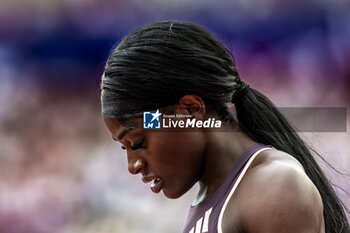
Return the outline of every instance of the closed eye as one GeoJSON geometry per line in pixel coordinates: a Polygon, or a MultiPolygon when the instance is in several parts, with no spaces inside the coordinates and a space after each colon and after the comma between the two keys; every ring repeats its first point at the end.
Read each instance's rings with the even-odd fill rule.
{"type": "Polygon", "coordinates": [[[145,139],[145,137],[144,137],[134,145],[132,146],[131,147],[132,150],[136,150],[142,147],[144,143],[145,139]]]}

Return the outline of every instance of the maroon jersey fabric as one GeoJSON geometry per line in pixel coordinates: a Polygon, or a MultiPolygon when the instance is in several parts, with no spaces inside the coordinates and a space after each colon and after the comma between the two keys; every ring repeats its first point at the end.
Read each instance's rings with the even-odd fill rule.
{"type": "Polygon", "coordinates": [[[218,224],[219,221],[221,225],[220,214],[226,206],[225,202],[228,202],[236,187],[240,181],[250,164],[257,154],[266,149],[273,148],[270,146],[259,144],[255,144],[246,150],[240,157],[233,169],[228,176],[221,185],[211,196],[195,206],[191,206],[187,219],[183,233],[200,233],[204,232],[213,233],[220,233],[221,226],[218,232],[218,224]],[[242,177],[239,180],[235,186],[235,184],[241,173],[242,173],[242,177]]]}

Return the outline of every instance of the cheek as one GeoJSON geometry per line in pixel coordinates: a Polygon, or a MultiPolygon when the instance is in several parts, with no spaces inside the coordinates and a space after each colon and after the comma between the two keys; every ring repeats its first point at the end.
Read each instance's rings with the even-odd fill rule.
{"type": "Polygon", "coordinates": [[[167,189],[164,191],[165,195],[171,198],[177,198],[173,196],[181,195],[194,185],[200,178],[204,161],[205,143],[204,137],[201,133],[195,132],[187,132],[179,133],[172,132],[168,133],[160,134],[153,138],[155,141],[150,140],[149,148],[151,153],[152,158],[150,162],[151,170],[166,179],[167,183],[167,189]]]}
{"type": "Polygon", "coordinates": [[[189,166],[192,167],[193,164],[200,162],[205,148],[205,144],[204,137],[199,133],[194,132],[180,133],[170,132],[172,133],[161,134],[157,137],[153,151],[156,155],[158,162],[163,163],[167,167],[171,167],[179,169],[189,166]],[[172,165],[182,165],[180,166],[174,166],[172,165]]]}

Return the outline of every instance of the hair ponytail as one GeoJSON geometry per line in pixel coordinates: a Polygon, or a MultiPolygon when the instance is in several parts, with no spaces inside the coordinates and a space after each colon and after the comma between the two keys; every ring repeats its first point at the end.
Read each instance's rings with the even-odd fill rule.
{"type": "Polygon", "coordinates": [[[236,108],[238,123],[243,131],[254,140],[260,143],[271,145],[277,149],[285,152],[291,155],[299,161],[304,168],[306,173],[318,189],[323,201],[324,212],[325,228],[327,233],[346,233],[350,232],[349,225],[343,206],[329,182],[312,155],[310,151],[303,141],[296,132],[291,125],[269,99],[255,89],[249,88],[241,98],[234,98],[234,103],[236,108]]]}

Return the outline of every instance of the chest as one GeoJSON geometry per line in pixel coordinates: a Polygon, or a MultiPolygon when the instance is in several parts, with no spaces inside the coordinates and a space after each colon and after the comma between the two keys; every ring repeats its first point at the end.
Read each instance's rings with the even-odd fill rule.
{"type": "Polygon", "coordinates": [[[234,210],[227,213],[220,208],[216,208],[217,207],[211,207],[205,210],[206,211],[201,211],[201,214],[196,213],[189,217],[184,230],[183,233],[206,233],[204,232],[211,233],[244,233],[240,227],[238,213],[234,210]],[[220,223],[221,227],[218,227],[220,223]]]}

